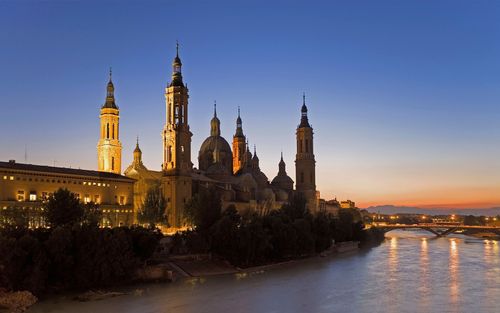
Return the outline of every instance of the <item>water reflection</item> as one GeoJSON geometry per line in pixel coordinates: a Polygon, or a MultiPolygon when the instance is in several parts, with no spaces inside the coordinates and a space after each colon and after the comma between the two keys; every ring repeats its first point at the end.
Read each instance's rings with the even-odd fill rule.
{"type": "Polygon", "coordinates": [[[304,312],[320,313],[343,312],[369,313],[376,312],[475,312],[498,313],[498,300],[500,296],[500,245],[495,241],[485,241],[459,235],[449,238],[430,238],[424,231],[391,231],[381,245],[372,249],[348,255],[307,260],[262,271],[249,272],[234,275],[212,276],[201,279],[184,279],[174,283],[144,286],[145,292],[140,296],[132,295],[85,303],[71,301],[69,297],[57,300],[50,299],[37,304],[30,313],[47,313],[70,312],[74,313],[105,312],[137,313],[148,312],[204,312],[208,313],[231,312],[273,312],[277,313],[304,312]]]}
{"type": "Polygon", "coordinates": [[[456,308],[458,305],[460,293],[459,276],[459,258],[458,247],[456,238],[449,238],[450,245],[449,252],[449,274],[450,280],[449,284],[450,292],[450,297],[451,305],[456,308]]]}
{"type": "Polygon", "coordinates": [[[421,301],[419,303],[422,312],[428,311],[429,303],[430,290],[429,281],[429,262],[428,247],[428,243],[427,238],[422,238],[420,246],[420,258],[419,262],[420,274],[420,279],[419,292],[421,301]]]}

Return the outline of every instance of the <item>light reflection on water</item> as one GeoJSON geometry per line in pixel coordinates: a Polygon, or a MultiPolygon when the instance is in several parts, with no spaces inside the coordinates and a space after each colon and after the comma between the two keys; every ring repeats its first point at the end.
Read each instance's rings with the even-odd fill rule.
{"type": "Polygon", "coordinates": [[[498,242],[455,235],[445,238],[435,238],[422,231],[392,231],[386,234],[387,238],[379,247],[339,257],[316,259],[284,265],[274,269],[242,274],[185,279],[175,283],[143,286],[142,296],[124,296],[96,302],[80,303],[62,299],[52,300],[38,304],[30,312],[178,312],[362,312],[499,312],[497,305],[500,294],[500,254],[498,242]]]}

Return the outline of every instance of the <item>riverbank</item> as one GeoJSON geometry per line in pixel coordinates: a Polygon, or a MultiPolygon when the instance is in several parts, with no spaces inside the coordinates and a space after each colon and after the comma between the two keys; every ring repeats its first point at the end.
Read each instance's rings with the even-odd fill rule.
{"type": "Polygon", "coordinates": [[[208,255],[204,258],[199,255],[194,255],[191,259],[188,255],[181,258],[171,258],[168,262],[173,264],[177,267],[176,276],[185,277],[197,277],[232,274],[243,274],[267,270],[290,264],[303,262],[309,260],[336,256],[359,251],[360,247],[360,243],[356,241],[352,241],[348,242],[342,242],[334,245],[321,253],[288,260],[284,261],[242,268],[231,265],[229,262],[219,259],[210,259],[208,255]]]}

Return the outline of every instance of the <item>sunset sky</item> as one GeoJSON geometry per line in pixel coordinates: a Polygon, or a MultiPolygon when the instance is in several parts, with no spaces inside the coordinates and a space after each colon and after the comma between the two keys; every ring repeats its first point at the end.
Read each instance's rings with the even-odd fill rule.
{"type": "Polygon", "coordinates": [[[189,122],[193,133],[192,160],[196,167],[199,147],[209,133],[213,101],[217,101],[223,136],[231,143],[234,132],[237,107],[241,107],[244,131],[252,146],[256,144],[261,167],[270,180],[276,175],[281,150],[284,155],[288,173],[294,180],[295,130],[299,122],[302,93],[306,93],[310,121],[315,131],[317,186],[323,198],[352,199],[361,207],[383,204],[434,207],[483,207],[500,206],[500,2],[496,1],[286,1],[138,1],[125,3],[120,1],[0,1],[0,160],[14,159],[24,163],[26,146],[28,163],[97,169],[97,144],[99,133],[99,109],[104,102],[109,66],[113,68],[117,103],[120,108],[123,151],[122,171],[130,164],[136,136],[139,136],[145,166],[159,171],[162,157],[161,131],[165,120],[164,89],[170,78],[176,40],[180,40],[184,79],[190,89],[189,122]]]}

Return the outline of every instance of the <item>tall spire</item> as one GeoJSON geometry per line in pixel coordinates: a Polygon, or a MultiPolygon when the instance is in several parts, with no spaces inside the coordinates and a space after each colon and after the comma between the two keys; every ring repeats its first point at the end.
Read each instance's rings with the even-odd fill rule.
{"type": "Polygon", "coordinates": [[[216,103],[214,100],[214,115],[212,119],[210,124],[211,126],[211,131],[210,135],[213,136],[220,136],[220,121],[217,117],[216,107],[216,103]]]}
{"type": "Polygon", "coordinates": [[[112,82],[112,67],[110,67],[109,72],[109,82],[112,82]]]}
{"type": "Polygon", "coordinates": [[[244,137],[242,126],[242,120],[240,116],[240,108],[238,105],[238,116],[236,122],[236,131],[234,136],[237,137],[244,137]]]}
{"type": "Polygon", "coordinates": [[[139,144],[139,136],[137,136],[136,141],[136,147],[134,151],[135,152],[136,151],[140,151],[139,144]]]}
{"type": "Polygon", "coordinates": [[[172,64],[173,73],[172,74],[172,81],[169,86],[184,86],[182,79],[181,69],[182,67],[182,63],[179,56],[179,44],[177,40],[176,45],[176,55],[172,64]]]}
{"type": "Polygon", "coordinates": [[[310,127],[308,120],[307,111],[308,111],[305,100],[305,91],[303,94],[303,104],[301,110],[301,122],[299,126],[299,128],[304,127],[310,127]]]}
{"type": "Polygon", "coordinates": [[[109,80],[107,86],[107,91],[105,104],[101,107],[104,108],[109,108],[118,109],[118,108],[115,103],[114,92],[114,85],[112,81],[112,69],[110,66],[109,75],[109,80]]]}
{"type": "Polygon", "coordinates": [[[278,175],[284,175],[282,174],[286,175],[286,165],[283,159],[283,152],[281,152],[281,158],[279,164],[279,170],[278,175]]]}

